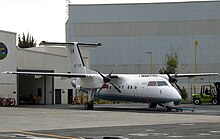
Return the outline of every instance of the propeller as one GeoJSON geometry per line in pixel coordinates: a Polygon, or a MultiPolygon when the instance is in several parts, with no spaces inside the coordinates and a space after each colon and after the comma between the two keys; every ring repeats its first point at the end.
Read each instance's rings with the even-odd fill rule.
{"type": "MultiPolygon", "coordinates": [[[[121,91],[115,84],[111,82],[111,75],[115,69],[117,65],[112,69],[112,71],[106,76],[105,76],[100,72],[97,70],[96,71],[100,74],[103,79],[104,84],[103,85],[107,83],[110,83],[120,94],[121,91]]],[[[100,90],[99,93],[101,90],[100,88],[100,90]]]]}
{"type": "Polygon", "coordinates": [[[105,76],[100,72],[97,70],[96,70],[102,77],[103,78],[103,82],[106,83],[110,82],[111,81],[110,74],[106,76],[105,76]]]}
{"type": "Polygon", "coordinates": [[[167,75],[169,77],[169,81],[171,84],[174,83],[176,87],[177,87],[181,94],[183,94],[182,90],[177,83],[178,80],[175,78],[174,78],[171,76],[170,75],[165,69],[166,68],[162,67],[164,71],[167,75]]]}
{"type": "Polygon", "coordinates": [[[169,77],[169,81],[170,83],[174,83],[178,81],[176,78],[174,78],[171,76],[170,75],[165,69],[166,68],[162,67],[164,71],[167,75],[169,77]]]}

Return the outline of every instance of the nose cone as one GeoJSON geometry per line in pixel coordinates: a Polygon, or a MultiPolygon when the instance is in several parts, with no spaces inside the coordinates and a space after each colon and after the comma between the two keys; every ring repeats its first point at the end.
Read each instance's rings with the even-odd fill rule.
{"type": "Polygon", "coordinates": [[[173,90],[172,88],[172,93],[171,97],[173,98],[175,102],[178,102],[182,100],[182,98],[179,92],[173,87],[172,86],[173,90]]]}

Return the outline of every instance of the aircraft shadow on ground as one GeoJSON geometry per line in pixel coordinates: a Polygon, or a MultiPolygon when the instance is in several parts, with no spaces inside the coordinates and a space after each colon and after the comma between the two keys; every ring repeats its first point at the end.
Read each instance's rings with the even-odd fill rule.
{"type": "MultiPolygon", "coordinates": [[[[140,113],[154,113],[171,114],[193,114],[200,115],[201,113],[202,112],[197,112],[197,108],[198,110],[202,109],[200,108],[201,106],[187,105],[183,105],[184,108],[189,108],[190,110],[193,106],[196,112],[189,110],[183,110],[182,112],[178,111],[177,113],[176,109],[174,109],[171,111],[165,111],[167,110],[163,107],[157,106],[157,108],[149,108],[148,105],[144,104],[143,105],[141,104],[136,105],[130,104],[112,104],[108,105],[104,104],[97,104],[94,106],[94,110],[91,111],[106,111],[119,112],[123,112],[140,113]]],[[[80,110],[84,110],[84,106],[82,105],[78,105],[80,106],[70,106],[70,109],[80,110]]],[[[209,110],[209,107],[208,108],[209,110]]]]}
{"type": "MultiPolygon", "coordinates": [[[[21,105],[17,107],[28,108],[37,108],[54,109],[60,109],[77,110],[94,111],[106,111],[119,112],[123,112],[140,113],[156,113],[171,114],[169,113],[176,114],[181,114],[185,113],[190,114],[196,114],[196,112],[193,113],[189,111],[177,112],[174,108],[171,112],[165,111],[167,110],[163,107],[158,106],[157,108],[149,108],[148,105],[144,104],[137,104],[139,105],[133,104],[95,104],[94,109],[95,110],[86,110],[84,109],[84,105],[75,105],[67,104],[63,105],[64,104],[60,105],[21,105]]],[[[196,108],[195,108],[196,110],[198,109],[196,108]]]]}
{"type": "MultiPolygon", "coordinates": [[[[118,105],[113,106],[115,105],[108,106],[104,105],[95,105],[93,112],[94,111],[109,111],[124,112],[140,113],[156,113],[165,112],[163,113],[167,112],[165,108],[161,107],[156,108],[152,109],[154,108],[148,108],[147,104],[146,107],[140,106],[139,108],[138,106],[134,107],[128,105],[128,107],[124,106],[123,107],[118,105]]],[[[84,110],[84,107],[82,106],[80,107],[73,107],[70,109],[84,110]]]]}

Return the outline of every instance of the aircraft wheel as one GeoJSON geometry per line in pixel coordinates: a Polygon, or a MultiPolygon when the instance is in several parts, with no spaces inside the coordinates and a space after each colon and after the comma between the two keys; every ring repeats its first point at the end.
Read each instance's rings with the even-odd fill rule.
{"type": "Polygon", "coordinates": [[[213,105],[217,105],[218,104],[218,100],[217,99],[213,99],[212,102],[213,105]]]}
{"type": "Polygon", "coordinates": [[[94,109],[94,105],[93,102],[86,102],[85,105],[84,109],[85,108],[87,110],[93,110],[94,109]]]}
{"type": "Polygon", "coordinates": [[[197,105],[201,105],[201,103],[200,99],[194,99],[194,104],[197,105]]]}
{"type": "Polygon", "coordinates": [[[157,104],[155,103],[150,103],[149,106],[149,108],[156,108],[157,106],[157,104]]]}
{"type": "Polygon", "coordinates": [[[1,106],[6,106],[7,105],[7,101],[4,97],[2,100],[2,102],[1,106]]]}
{"type": "Polygon", "coordinates": [[[167,106],[166,109],[168,111],[172,111],[172,107],[171,106],[167,106]]]}

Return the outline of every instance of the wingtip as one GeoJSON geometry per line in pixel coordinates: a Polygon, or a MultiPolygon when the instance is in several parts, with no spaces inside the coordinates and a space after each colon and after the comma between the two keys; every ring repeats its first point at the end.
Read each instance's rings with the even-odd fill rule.
{"type": "Polygon", "coordinates": [[[12,72],[10,71],[6,71],[2,72],[2,74],[12,74],[12,72]]]}
{"type": "Polygon", "coordinates": [[[102,46],[102,43],[99,42],[95,45],[99,46],[102,46]]]}

